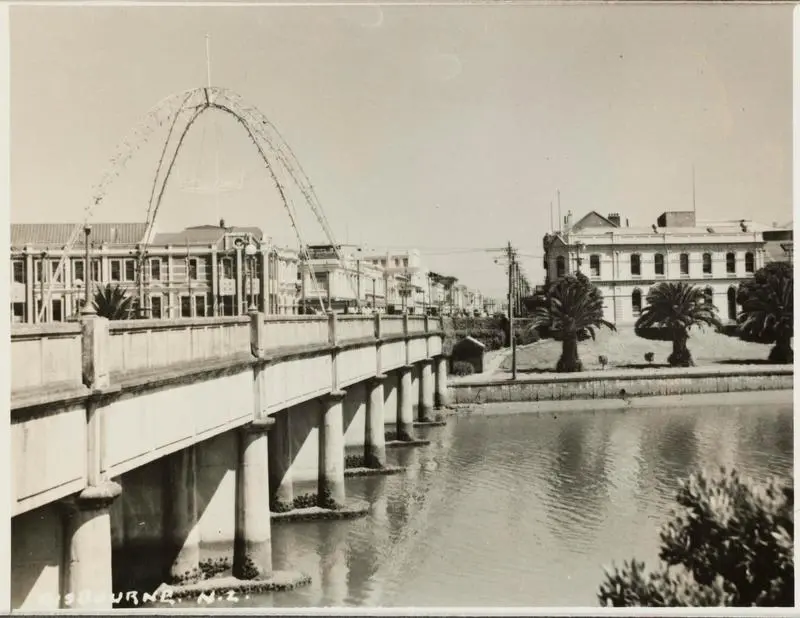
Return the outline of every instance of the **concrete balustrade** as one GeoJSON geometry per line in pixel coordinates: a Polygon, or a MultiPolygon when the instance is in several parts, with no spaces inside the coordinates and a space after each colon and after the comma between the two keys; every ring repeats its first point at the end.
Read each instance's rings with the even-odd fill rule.
{"type": "Polygon", "coordinates": [[[11,404],[14,481],[14,523],[12,588],[29,592],[15,597],[16,608],[57,609],[65,595],[89,588],[93,592],[72,608],[110,609],[113,563],[125,572],[121,582],[164,576],[176,584],[191,584],[222,559],[236,577],[268,579],[272,573],[270,498],[291,505],[305,482],[316,491],[321,506],[337,508],[345,505],[344,462],[344,409],[346,392],[350,436],[361,435],[365,460],[370,467],[385,467],[385,424],[396,422],[402,438],[413,439],[413,405],[427,409],[429,397],[411,392],[412,364],[441,343],[441,331],[431,330],[432,320],[405,316],[292,316],[278,320],[254,313],[248,317],[114,323],[89,313],[79,324],[27,327],[12,332],[12,353],[18,377],[11,404]],[[51,351],[59,360],[55,381],[49,382],[40,370],[51,351]],[[42,526],[55,526],[54,508],[67,520],[59,535],[42,535],[42,526]],[[51,594],[55,604],[44,607],[38,602],[42,592],[51,594]],[[145,535],[133,522],[148,521],[145,535]],[[126,560],[132,555],[142,564],[128,566],[126,560]],[[297,346],[298,331],[307,339],[297,346]],[[40,367],[26,374],[26,364],[40,367]]]}
{"type": "Polygon", "coordinates": [[[12,325],[10,357],[11,367],[11,393],[25,389],[35,388],[54,383],[61,383],[65,385],[80,386],[82,379],[81,366],[77,361],[81,354],[81,325],[74,323],[65,324],[12,325]]]}

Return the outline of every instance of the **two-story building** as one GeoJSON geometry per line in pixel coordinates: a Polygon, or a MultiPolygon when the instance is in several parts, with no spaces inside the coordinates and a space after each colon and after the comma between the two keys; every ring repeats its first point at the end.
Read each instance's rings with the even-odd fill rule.
{"type": "Polygon", "coordinates": [[[70,319],[79,313],[86,295],[87,276],[85,272],[87,241],[91,268],[91,300],[98,288],[108,284],[118,286],[134,299],[132,317],[171,318],[245,314],[252,305],[267,313],[292,313],[296,307],[297,283],[297,254],[291,250],[274,248],[258,227],[227,227],[222,220],[218,226],[211,225],[191,227],[176,233],[156,233],[145,239],[145,223],[94,223],[67,252],[74,224],[11,224],[11,315],[14,322],[36,322],[42,302],[50,288],[50,300],[44,312],[44,321],[61,321],[70,319]],[[56,280],[55,275],[64,253],[67,257],[61,274],[56,280]],[[264,272],[270,274],[266,290],[261,284],[264,272]]]}
{"type": "Polygon", "coordinates": [[[623,227],[620,215],[614,212],[606,218],[593,210],[573,224],[571,211],[564,219],[562,228],[544,236],[545,268],[548,280],[579,271],[588,276],[603,293],[605,319],[617,324],[631,324],[640,316],[649,288],[660,281],[684,281],[701,287],[719,309],[721,320],[734,320],[737,312],[736,293],[738,285],[765,264],[764,231],[770,229],[750,221],[699,222],[692,211],[664,212],[651,227],[623,227]]]}

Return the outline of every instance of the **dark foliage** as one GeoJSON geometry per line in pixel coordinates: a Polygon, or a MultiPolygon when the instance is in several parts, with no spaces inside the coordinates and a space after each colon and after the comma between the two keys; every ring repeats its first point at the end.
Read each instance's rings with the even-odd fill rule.
{"type": "Polygon", "coordinates": [[[769,355],[769,361],[779,363],[793,363],[793,352],[790,341],[793,336],[793,274],[791,265],[781,262],[768,264],[757,271],[752,279],[747,281],[740,286],[737,296],[737,302],[743,306],[737,320],[737,334],[743,339],[767,344],[774,343],[769,355]]]}
{"type": "Polygon", "coordinates": [[[99,317],[104,317],[110,320],[122,320],[131,318],[134,310],[134,298],[117,285],[106,284],[106,285],[97,289],[94,296],[93,303],[95,311],[99,317]]]}

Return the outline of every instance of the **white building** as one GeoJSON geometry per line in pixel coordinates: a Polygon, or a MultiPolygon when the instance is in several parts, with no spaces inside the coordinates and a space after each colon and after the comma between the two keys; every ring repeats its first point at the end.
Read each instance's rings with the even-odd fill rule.
{"type": "Polygon", "coordinates": [[[604,297],[605,319],[618,324],[632,324],[640,314],[650,287],[661,281],[682,281],[702,287],[718,308],[722,321],[734,319],[738,309],[735,299],[737,286],[765,264],[765,243],[763,232],[772,228],[755,224],[751,221],[696,222],[694,212],[666,212],[650,227],[625,227],[617,213],[604,217],[593,210],[573,224],[571,212],[564,219],[563,229],[546,235],[544,240],[545,268],[548,280],[579,271],[586,275],[599,287],[604,297]]]}

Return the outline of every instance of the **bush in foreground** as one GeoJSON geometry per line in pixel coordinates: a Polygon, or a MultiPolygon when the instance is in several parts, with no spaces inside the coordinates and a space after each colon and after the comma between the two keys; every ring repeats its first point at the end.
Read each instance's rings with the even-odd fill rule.
{"type": "Polygon", "coordinates": [[[452,373],[457,376],[463,376],[470,375],[474,374],[474,368],[472,364],[468,362],[464,361],[456,361],[453,365],[452,373]]]}
{"type": "Polygon", "coordinates": [[[660,567],[656,571],[648,573],[643,562],[633,560],[607,573],[598,593],[600,605],[619,607],[641,606],[656,607],[703,606],[773,606],[788,607],[794,605],[793,526],[793,488],[790,481],[759,484],[741,478],[735,471],[728,473],[723,469],[719,475],[695,474],[682,483],[677,498],[679,509],[661,531],[660,567]]]}

